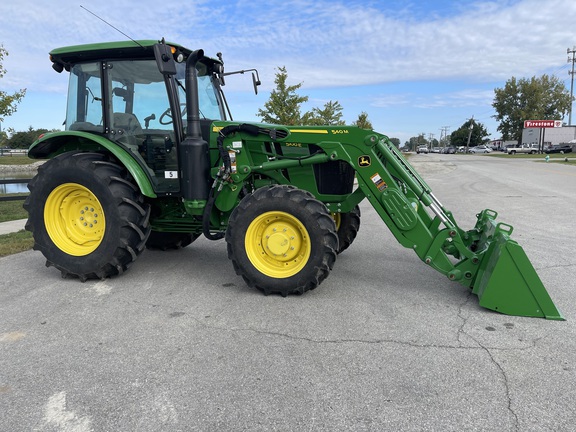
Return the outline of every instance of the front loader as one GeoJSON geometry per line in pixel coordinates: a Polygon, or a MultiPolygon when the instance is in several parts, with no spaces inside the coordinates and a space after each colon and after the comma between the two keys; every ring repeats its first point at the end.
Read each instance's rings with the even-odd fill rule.
{"type": "MultiPolygon", "coordinates": [[[[50,52],[54,70],[70,72],[65,131],[45,134],[30,147],[29,157],[49,159],[29,184],[30,194],[24,205],[30,216],[26,228],[33,233],[36,248],[65,276],[77,277],[81,280],[110,277],[123,273],[146,248],[170,249],[188,246],[201,235],[211,240],[225,239],[234,270],[250,285],[268,294],[301,294],[316,287],[329,275],[338,255],[353,242],[360,226],[359,202],[367,199],[402,246],[412,249],[425,264],[471,289],[485,308],[512,315],[563,319],[520,245],[511,239],[512,226],[496,222],[497,213],[491,209],[479,212],[474,228],[465,231],[458,226],[451,212],[442,205],[426,183],[384,134],[353,127],[329,126],[286,126],[233,121],[222,90],[226,76],[250,71],[225,72],[222,57],[212,58],[170,42],[145,40],[65,47],[50,52]]],[[[251,70],[255,91],[259,82],[257,71],[251,70]]]]}

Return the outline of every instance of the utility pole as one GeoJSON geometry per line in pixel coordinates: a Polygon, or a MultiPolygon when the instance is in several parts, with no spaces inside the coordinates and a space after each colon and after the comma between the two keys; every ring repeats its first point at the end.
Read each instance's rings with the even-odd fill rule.
{"type": "Polygon", "coordinates": [[[473,115],[472,118],[470,120],[469,131],[466,148],[466,153],[468,153],[471,137],[472,132],[474,127],[474,120],[473,115]]]}
{"type": "Polygon", "coordinates": [[[447,147],[448,141],[447,137],[447,133],[450,127],[451,126],[445,126],[440,129],[441,133],[440,143],[441,142],[442,144],[442,137],[444,137],[444,142],[443,147],[447,147]]]}
{"type": "Polygon", "coordinates": [[[568,55],[572,54],[572,57],[568,57],[568,63],[572,63],[571,71],[568,71],[569,75],[571,75],[570,98],[569,121],[568,127],[569,126],[571,126],[572,113],[573,95],[573,91],[574,75],[575,73],[574,68],[576,60],[575,53],[576,55],[576,47],[573,47],[573,49],[568,48],[567,53],[568,55]]]}

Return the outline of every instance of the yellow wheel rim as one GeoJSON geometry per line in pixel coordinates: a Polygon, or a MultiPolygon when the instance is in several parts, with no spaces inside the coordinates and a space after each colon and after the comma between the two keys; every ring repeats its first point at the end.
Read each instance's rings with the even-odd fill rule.
{"type": "Polygon", "coordinates": [[[274,278],[285,278],[293,276],[303,269],[310,257],[311,251],[310,237],[305,227],[296,217],[284,212],[275,211],[262,214],[251,222],[246,232],[245,239],[245,247],[249,260],[256,269],[267,276],[274,278]]]}
{"type": "Polygon", "coordinates": [[[105,219],[102,206],[94,194],[84,186],[73,183],[67,183],[59,186],[52,191],[48,197],[44,209],[44,219],[47,232],[52,241],[61,251],[74,256],[85,256],[96,250],[101,243],[105,232],[105,219]]]}
{"type": "Polygon", "coordinates": [[[341,223],[341,213],[336,213],[332,212],[331,215],[335,223],[336,229],[336,231],[338,231],[340,227],[341,223]]]}

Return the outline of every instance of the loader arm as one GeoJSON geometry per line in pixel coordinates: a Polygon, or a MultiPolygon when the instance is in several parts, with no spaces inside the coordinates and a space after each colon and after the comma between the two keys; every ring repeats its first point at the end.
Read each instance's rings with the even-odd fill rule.
{"type": "Polygon", "coordinates": [[[395,237],[403,246],[413,249],[421,260],[453,281],[457,281],[470,288],[479,298],[481,306],[506,314],[564,320],[554,304],[521,246],[509,237],[514,229],[509,225],[496,222],[497,212],[488,209],[479,213],[474,227],[466,232],[458,226],[451,212],[441,204],[427,184],[386,136],[375,134],[364,139],[364,147],[356,145],[341,145],[341,149],[333,149],[339,153],[345,150],[347,162],[354,166],[359,187],[395,237]],[[367,149],[366,141],[374,143],[367,149]]]}
{"type": "Polygon", "coordinates": [[[385,136],[379,136],[371,150],[375,161],[373,170],[364,170],[359,166],[355,166],[360,187],[366,189],[366,196],[398,241],[403,245],[414,250],[421,260],[449,278],[471,288],[478,295],[481,306],[506,314],[563,319],[555,306],[522,248],[510,238],[513,228],[509,225],[496,222],[497,212],[490,210],[485,210],[478,214],[475,227],[468,231],[461,230],[451,214],[432,193],[431,189],[397,149],[385,136]]]}
{"type": "Polygon", "coordinates": [[[235,165],[233,175],[216,202],[216,207],[222,212],[230,211],[236,204],[240,188],[251,176],[264,175],[270,182],[292,184],[312,192],[334,213],[351,211],[364,197],[368,200],[401,245],[414,251],[423,262],[446,276],[449,280],[458,282],[469,288],[479,297],[481,306],[506,314],[562,320],[562,316],[555,306],[522,248],[510,238],[513,228],[509,225],[496,222],[497,212],[488,209],[479,213],[474,227],[466,231],[459,227],[452,214],[434,195],[430,187],[388,138],[381,134],[353,127],[339,128],[291,128],[286,146],[294,146],[301,152],[308,147],[309,155],[297,158],[258,157],[259,140],[266,141],[267,137],[261,138],[236,136],[228,142],[227,148],[234,153],[235,165]],[[353,168],[358,187],[349,193],[338,195],[325,195],[307,180],[313,167],[336,161],[344,162],[353,168]]]}

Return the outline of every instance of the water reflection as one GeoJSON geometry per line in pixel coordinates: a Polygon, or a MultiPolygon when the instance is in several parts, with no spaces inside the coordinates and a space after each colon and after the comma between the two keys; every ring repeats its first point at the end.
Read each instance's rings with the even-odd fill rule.
{"type": "Polygon", "coordinates": [[[18,172],[14,173],[0,173],[0,180],[11,180],[16,179],[25,181],[23,183],[7,184],[2,184],[0,181],[0,194],[6,194],[25,193],[29,192],[27,186],[27,180],[34,176],[34,172],[18,172]]]}

